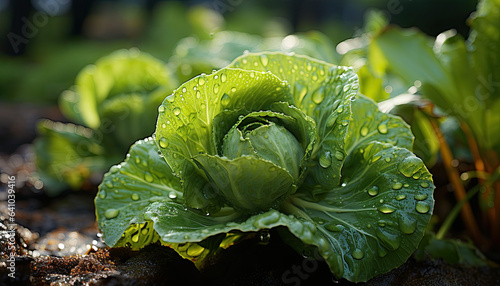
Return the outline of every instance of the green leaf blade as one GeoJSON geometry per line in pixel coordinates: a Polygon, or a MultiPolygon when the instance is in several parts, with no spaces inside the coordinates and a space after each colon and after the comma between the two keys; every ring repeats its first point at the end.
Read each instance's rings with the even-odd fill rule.
{"type": "MultiPolygon", "coordinates": [[[[405,149],[386,144],[371,142],[359,146],[346,160],[343,170],[343,186],[329,190],[318,190],[314,193],[316,200],[311,200],[300,193],[291,196],[287,210],[294,215],[301,215],[315,224],[318,229],[318,236],[329,242],[319,250],[323,253],[327,251],[335,253],[341,257],[344,277],[353,282],[366,281],[380,273],[384,273],[402,264],[417,248],[432,213],[434,202],[432,195],[433,188],[431,176],[421,161],[405,149]]],[[[338,265],[333,265],[332,271],[339,273],[338,265]]]]}
{"type": "Polygon", "coordinates": [[[124,162],[111,168],[104,178],[99,188],[99,192],[95,198],[97,220],[100,228],[103,232],[106,244],[114,246],[128,227],[133,224],[146,223],[143,215],[147,207],[155,201],[183,201],[182,190],[179,179],[173,175],[170,168],[158,154],[158,149],[151,137],[137,142],[132,146],[129,154],[124,162]]]}

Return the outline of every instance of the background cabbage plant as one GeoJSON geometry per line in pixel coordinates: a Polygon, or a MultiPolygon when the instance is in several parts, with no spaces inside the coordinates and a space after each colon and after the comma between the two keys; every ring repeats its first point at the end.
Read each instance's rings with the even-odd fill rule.
{"type": "Polygon", "coordinates": [[[94,64],[86,66],[78,75],[74,86],[62,93],[59,102],[60,108],[65,117],[74,123],[54,122],[50,120],[39,121],[38,128],[40,136],[35,142],[36,160],[39,172],[51,195],[56,194],[67,186],[77,189],[94,174],[105,172],[112,164],[116,164],[134,141],[153,133],[157,107],[177,84],[163,62],[137,49],[120,50],[100,59],[94,64]]]}
{"type": "Polygon", "coordinates": [[[434,207],[432,178],[422,161],[411,153],[413,138],[408,125],[397,117],[380,112],[374,102],[358,93],[358,78],[352,69],[333,65],[304,56],[279,53],[244,54],[226,67],[207,75],[203,74],[184,83],[163,101],[158,108],[158,121],[153,136],[136,142],[123,162],[112,167],[105,176],[95,200],[97,220],[106,244],[113,247],[122,246],[139,249],[151,243],[160,243],[171,247],[184,257],[192,260],[201,268],[210,256],[249,235],[257,233],[264,237],[274,227],[296,251],[320,253],[336,277],[344,277],[351,281],[364,281],[401,265],[414,252],[422,238],[434,207]]]}

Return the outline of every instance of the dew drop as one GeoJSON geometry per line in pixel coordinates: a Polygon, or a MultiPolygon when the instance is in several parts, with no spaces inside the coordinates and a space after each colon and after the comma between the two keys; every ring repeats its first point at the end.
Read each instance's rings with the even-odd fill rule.
{"type": "Polygon", "coordinates": [[[176,193],[172,191],[173,192],[170,192],[168,196],[169,196],[170,199],[174,199],[177,198],[177,194],[176,193]]]}
{"type": "Polygon", "coordinates": [[[221,82],[224,83],[227,81],[227,75],[224,73],[222,73],[221,76],[221,82]]]}
{"type": "Polygon", "coordinates": [[[429,183],[425,182],[423,182],[419,185],[421,185],[421,187],[425,188],[429,187],[429,183]]]}
{"type": "Polygon", "coordinates": [[[228,104],[229,106],[230,100],[230,98],[228,94],[224,93],[224,94],[221,99],[221,104],[226,107],[228,104]]]}
{"type": "Polygon", "coordinates": [[[341,105],[337,108],[337,112],[339,113],[342,113],[343,111],[343,105],[341,105]]]}
{"type": "Polygon", "coordinates": [[[334,155],[337,160],[343,160],[344,158],[344,153],[341,151],[337,150],[334,155]]]}
{"type": "Polygon", "coordinates": [[[321,154],[319,159],[319,163],[321,167],[326,168],[330,167],[332,162],[331,153],[328,151],[325,152],[321,154]]]}
{"type": "Polygon", "coordinates": [[[400,182],[396,182],[398,183],[394,183],[392,186],[392,187],[394,190],[398,190],[402,188],[403,186],[404,185],[400,182]]]}
{"type": "Polygon", "coordinates": [[[392,206],[384,204],[384,205],[381,206],[377,209],[381,212],[385,214],[389,214],[394,212],[397,209],[392,206]]]}
{"type": "Polygon", "coordinates": [[[201,75],[198,79],[198,85],[202,86],[203,84],[204,86],[205,80],[203,76],[202,76],[201,75]]]}
{"type": "Polygon", "coordinates": [[[220,85],[218,84],[214,84],[213,88],[213,92],[216,94],[218,94],[220,87],[220,85]]]}
{"type": "Polygon", "coordinates": [[[415,207],[418,212],[424,214],[429,212],[430,208],[429,204],[428,204],[425,202],[419,201],[418,203],[417,201],[416,207],[415,207]]]}
{"type": "Polygon", "coordinates": [[[361,136],[363,136],[363,137],[367,135],[369,130],[368,127],[364,126],[363,126],[360,131],[361,136]]]}
{"type": "Polygon", "coordinates": [[[352,253],[353,258],[357,259],[358,260],[362,259],[364,257],[364,253],[363,251],[359,249],[355,249],[352,253]]]}
{"type": "Polygon", "coordinates": [[[325,96],[325,92],[324,87],[320,87],[313,93],[312,98],[313,102],[317,104],[319,104],[324,100],[325,96]]]}
{"type": "Polygon", "coordinates": [[[262,63],[262,64],[265,68],[268,64],[268,58],[265,54],[261,54],[263,55],[260,55],[260,59],[262,63]]]}
{"type": "Polygon", "coordinates": [[[109,209],[105,211],[104,216],[108,219],[112,219],[118,216],[118,215],[120,211],[121,210],[113,209],[109,209]]]}
{"type": "Polygon", "coordinates": [[[323,227],[329,231],[334,232],[341,232],[346,228],[342,225],[336,225],[332,224],[328,224],[323,227]]]}
{"type": "Polygon", "coordinates": [[[174,108],[173,111],[174,115],[178,116],[181,112],[181,109],[178,107],[174,108]]]}
{"type": "Polygon", "coordinates": [[[418,194],[414,196],[414,199],[420,201],[426,200],[428,197],[428,195],[426,194],[418,194]]]}
{"type": "Polygon", "coordinates": [[[100,190],[99,194],[99,198],[101,199],[105,199],[106,197],[106,192],[104,190],[100,190]]]}
{"type": "Polygon", "coordinates": [[[405,215],[401,215],[398,219],[399,228],[403,234],[411,234],[415,232],[417,224],[417,220],[409,216],[405,215]]]}
{"type": "Polygon", "coordinates": [[[386,125],[384,124],[379,124],[377,128],[380,133],[383,134],[387,134],[388,130],[386,125]]]}
{"type": "Polygon", "coordinates": [[[260,242],[265,244],[269,243],[270,239],[270,234],[268,229],[264,229],[260,231],[260,242]]]}
{"type": "Polygon", "coordinates": [[[306,65],[306,67],[307,71],[311,71],[312,69],[312,64],[308,61],[306,65]]]}
{"type": "Polygon", "coordinates": [[[389,163],[391,160],[391,158],[390,157],[387,157],[386,156],[385,161],[389,163]]]}
{"type": "Polygon", "coordinates": [[[139,200],[140,196],[139,198],[139,195],[134,193],[134,194],[131,196],[132,200],[136,201],[139,200]]]}
{"type": "Polygon", "coordinates": [[[384,247],[378,247],[378,251],[377,252],[379,256],[380,257],[382,258],[386,256],[388,252],[387,251],[384,247]]]}
{"type": "Polygon", "coordinates": [[[173,94],[166,97],[166,99],[167,101],[171,103],[174,102],[174,95],[173,94]]]}
{"type": "Polygon", "coordinates": [[[112,188],[115,186],[110,182],[109,181],[105,183],[105,186],[108,188],[112,188]]]}
{"type": "Polygon", "coordinates": [[[198,89],[195,94],[196,98],[199,99],[201,98],[201,93],[198,89]]]}
{"type": "Polygon", "coordinates": [[[164,113],[165,111],[165,107],[162,105],[161,104],[158,108],[158,112],[160,113],[164,113]]]}
{"type": "Polygon", "coordinates": [[[406,195],[402,194],[400,194],[396,196],[396,200],[400,201],[406,198],[406,195]]]}
{"type": "Polygon", "coordinates": [[[401,243],[400,235],[397,233],[393,234],[378,228],[376,232],[377,237],[379,238],[382,245],[391,250],[395,250],[399,248],[401,243]]]}
{"type": "Polygon", "coordinates": [[[203,109],[207,108],[206,107],[206,106],[203,102],[201,105],[202,110],[203,109]]]}
{"type": "Polygon", "coordinates": [[[152,181],[153,183],[154,178],[152,174],[148,172],[145,172],[144,178],[146,181],[151,183],[152,181]]]}
{"type": "Polygon", "coordinates": [[[168,146],[167,141],[168,140],[164,137],[162,137],[161,139],[160,137],[159,144],[161,148],[166,148],[168,146]]]}
{"type": "Polygon", "coordinates": [[[415,156],[411,156],[404,159],[404,160],[399,163],[398,168],[399,172],[401,172],[404,176],[409,177],[411,177],[423,167],[423,162],[415,156]]]}
{"type": "Polygon", "coordinates": [[[379,190],[380,189],[376,186],[372,186],[368,191],[368,194],[371,196],[376,196],[378,194],[379,190]]]}

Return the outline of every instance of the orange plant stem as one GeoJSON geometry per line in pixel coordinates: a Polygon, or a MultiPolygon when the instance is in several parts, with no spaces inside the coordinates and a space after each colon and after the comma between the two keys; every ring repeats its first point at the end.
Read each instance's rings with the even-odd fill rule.
{"type": "MultiPolygon", "coordinates": [[[[491,238],[494,243],[500,241],[500,204],[500,184],[496,183],[492,186],[484,186],[485,190],[481,195],[484,202],[490,200],[492,190],[497,190],[494,194],[494,207],[489,207],[483,215],[487,218],[487,221],[490,231],[491,238]]],[[[461,122],[460,126],[466,136],[467,140],[474,162],[475,167],[477,171],[484,172],[491,174],[494,172],[495,168],[498,164],[495,154],[490,154],[486,155],[486,159],[483,161],[478,145],[469,127],[465,122],[461,122]]],[[[480,184],[484,184],[484,179],[479,179],[480,184]]]]}
{"type": "MultiPolygon", "coordinates": [[[[437,120],[431,119],[430,121],[435,132],[438,138],[441,153],[446,172],[451,183],[453,187],[456,200],[460,201],[466,197],[466,192],[462,184],[458,170],[452,166],[451,161],[452,163],[453,157],[451,151],[438,125],[437,120]]],[[[472,239],[477,246],[481,245],[482,237],[471,208],[469,202],[466,202],[463,206],[461,210],[461,215],[464,222],[467,228],[472,239]]]]}

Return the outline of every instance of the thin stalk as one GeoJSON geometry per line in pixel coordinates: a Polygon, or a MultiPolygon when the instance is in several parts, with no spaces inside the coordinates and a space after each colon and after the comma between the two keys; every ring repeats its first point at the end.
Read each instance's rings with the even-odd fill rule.
{"type": "Polygon", "coordinates": [[[480,189],[480,185],[476,185],[473,189],[468,192],[466,197],[464,198],[455,205],[452,210],[447,216],[436,235],[436,239],[442,240],[451,227],[456,218],[458,214],[461,210],[464,204],[468,202],[475,194],[477,194],[480,189]]]}
{"type": "Polygon", "coordinates": [[[462,206],[460,209],[462,218],[467,228],[472,239],[476,245],[481,245],[482,237],[471,208],[470,204],[466,199],[467,195],[464,187],[461,182],[459,173],[456,168],[451,165],[453,158],[450,148],[445,139],[439,127],[436,119],[431,118],[430,122],[438,139],[439,143],[440,150],[447,175],[453,187],[455,197],[458,202],[465,200],[462,206]]]}
{"type": "MultiPolygon", "coordinates": [[[[481,199],[486,202],[490,200],[493,194],[494,207],[488,207],[486,211],[483,211],[483,217],[488,224],[490,230],[490,234],[493,241],[500,241],[500,228],[498,227],[500,224],[500,193],[500,184],[488,185],[488,186],[484,184],[484,179],[479,178],[479,183],[485,186],[485,190],[481,194],[481,199]]],[[[492,174],[495,168],[498,164],[496,154],[488,154],[483,160],[477,143],[469,127],[466,123],[462,122],[460,125],[466,136],[467,140],[474,162],[475,167],[478,172],[487,172],[492,174]]]]}

